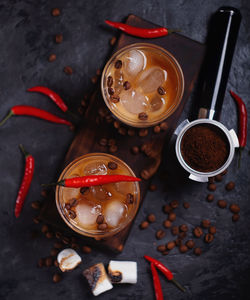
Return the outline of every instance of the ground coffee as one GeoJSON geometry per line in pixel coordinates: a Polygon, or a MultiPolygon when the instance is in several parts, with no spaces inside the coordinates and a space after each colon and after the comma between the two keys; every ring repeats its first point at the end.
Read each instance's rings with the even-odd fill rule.
{"type": "Polygon", "coordinates": [[[229,153],[229,144],[226,136],[220,129],[213,125],[209,124],[203,125],[204,124],[194,126],[187,130],[182,139],[181,146],[181,151],[183,158],[188,165],[193,169],[202,172],[211,172],[216,170],[222,166],[226,161],[228,157],[229,153]]]}

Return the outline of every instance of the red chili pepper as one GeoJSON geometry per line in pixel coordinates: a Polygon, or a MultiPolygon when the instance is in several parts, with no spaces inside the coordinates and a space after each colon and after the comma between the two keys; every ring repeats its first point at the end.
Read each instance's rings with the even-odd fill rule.
{"type": "Polygon", "coordinates": [[[150,266],[151,266],[151,270],[153,279],[154,288],[155,292],[155,296],[156,300],[163,300],[164,298],[163,299],[163,294],[161,285],[160,281],[159,276],[155,267],[154,263],[151,263],[150,266]]]}
{"type": "Polygon", "coordinates": [[[21,115],[32,116],[49,121],[53,123],[64,124],[70,126],[72,126],[72,123],[64,119],[58,117],[44,110],[39,109],[31,106],[21,105],[17,105],[19,106],[13,106],[6,117],[0,122],[0,126],[2,126],[11,116],[16,115],[21,115]]]}
{"type": "Polygon", "coordinates": [[[19,189],[18,194],[16,201],[15,210],[15,214],[16,218],[18,218],[21,212],[27,194],[29,190],[30,185],[33,177],[34,169],[34,160],[33,156],[25,151],[22,145],[20,145],[20,148],[25,157],[25,170],[21,185],[19,189]]]}
{"type": "Polygon", "coordinates": [[[147,29],[149,28],[141,28],[128,25],[123,23],[115,22],[109,20],[105,20],[106,24],[107,24],[112,27],[116,28],[130,35],[145,38],[155,38],[165,36],[173,32],[176,32],[181,30],[171,30],[164,27],[153,28],[147,29]]]}
{"type": "Polygon", "coordinates": [[[184,292],[185,292],[185,288],[180,285],[174,278],[173,273],[163,264],[159,261],[149,256],[145,255],[144,254],[144,258],[155,265],[155,267],[161,271],[169,281],[173,282],[178,288],[184,292]]]}
{"type": "Polygon", "coordinates": [[[37,86],[30,88],[26,91],[33,92],[38,92],[48,96],[60,109],[64,112],[68,111],[68,107],[67,106],[64,102],[62,98],[55,92],[48,88],[43,86],[37,86]]]}

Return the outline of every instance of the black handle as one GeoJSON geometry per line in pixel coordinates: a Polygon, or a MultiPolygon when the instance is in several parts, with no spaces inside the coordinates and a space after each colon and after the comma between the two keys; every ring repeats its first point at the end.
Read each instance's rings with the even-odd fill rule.
{"type": "Polygon", "coordinates": [[[216,12],[211,19],[207,43],[207,50],[204,61],[202,82],[201,89],[201,100],[198,118],[219,119],[224,97],[230,69],[236,43],[241,20],[241,14],[236,8],[230,7],[221,7],[216,12]]]}

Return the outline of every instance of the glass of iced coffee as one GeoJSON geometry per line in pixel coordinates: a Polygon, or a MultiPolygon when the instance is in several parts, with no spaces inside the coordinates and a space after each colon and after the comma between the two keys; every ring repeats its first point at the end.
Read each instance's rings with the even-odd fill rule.
{"type": "MultiPolygon", "coordinates": [[[[57,186],[56,191],[56,202],[57,208],[61,216],[67,225],[75,231],[83,235],[93,237],[98,239],[113,235],[119,232],[129,224],[135,216],[139,206],[140,198],[140,191],[138,182],[119,182],[115,183],[111,183],[100,186],[96,186],[77,188],[73,188],[57,186]]],[[[60,176],[59,180],[80,176],[97,175],[116,175],[114,174],[136,176],[127,164],[118,158],[108,154],[102,153],[91,153],[80,157],[76,159],[65,168],[60,176]]]]}
{"type": "Polygon", "coordinates": [[[102,74],[101,87],[104,100],[107,106],[116,118],[128,125],[136,127],[147,127],[155,125],[167,118],[176,110],[181,100],[184,89],[184,77],[180,66],[171,53],[156,45],[145,43],[137,43],[125,47],[116,52],[107,63],[102,74]]]}

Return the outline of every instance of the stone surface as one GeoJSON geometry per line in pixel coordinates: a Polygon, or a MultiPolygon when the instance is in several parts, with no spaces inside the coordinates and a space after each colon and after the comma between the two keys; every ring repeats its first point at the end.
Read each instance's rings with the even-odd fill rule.
{"type": "MultiPolygon", "coordinates": [[[[138,261],[138,284],[129,286],[119,286],[102,295],[102,299],[154,299],[153,289],[149,266],[141,256],[146,253],[160,259],[174,272],[176,279],[186,287],[187,291],[184,295],[173,285],[161,277],[164,295],[170,299],[243,299],[247,299],[246,293],[250,278],[250,240],[248,230],[250,224],[249,217],[249,144],[243,152],[241,169],[237,169],[237,159],[234,160],[225,179],[218,185],[214,202],[209,203],[205,200],[207,192],[206,185],[180,179],[178,175],[181,170],[174,158],[172,149],[166,149],[163,163],[159,172],[154,181],[158,187],[156,192],[148,194],[136,219],[122,254],[116,255],[98,250],[93,250],[91,254],[82,254],[83,265],[71,273],[65,275],[62,281],[55,285],[52,280],[56,267],[38,269],[36,265],[39,258],[48,256],[54,242],[42,236],[37,239],[31,239],[31,230],[40,228],[31,221],[35,214],[30,205],[32,201],[40,198],[41,184],[53,181],[59,174],[59,169],[73,136],[66,126],[58,125],[27,117],[13,117],[0,130],[0,185],[1,189],[0,230],[1,245],[0,258],[0,299],[75,299],[94,299],[81,273],[83,269],[102,261],[107,265],[110,259],[133,260],[138,261]],[[218,228],[214,240],[209,246],[200,240],[196,243],[202,247],[203,254],[197,258],[191,251],[181,254],[176,248],[165,257],[155,250],[157,245],[170,241],[172,237],[169,231],[162,241],[155,241],[155,232],[162,227],[162,221],[166,218],[160,208],[165,204],[175,199],[182,203],[186,201],[190,202],[190,207],[187,211],[181,205],[176,209],[177,217],[175,225],[186,224],[191,228],[200,224],[201,219],[209,219],[218,228]],[[16,220],[13,213],[16,195],[22,178],[24,161],[18,147],[20,143],[35,156],[36,162],[34,178],[21,217],[16,220]],[[241,206],[240,220],[234,224],[231,220],[232,214],[227,210],[220,210],[216,205],[217,199],[225,199],[230,203],[237,203],[241,206]],[[142,232],[138,226],[149,213],[154,213],[158,220],[142,232]],[[226,193],[224,186],[230,179],[236,182],[235,190],[226,193]],[[167,174],[167,178],[163,177],[162,173],[167,174]]],[[[91,79],[97,68],[102,68],[110,53],[109,39],[117,32],[103,25],[103,19],[122,20],[131,12],[151,21],[169,27],[182,29],[182,34],[201,42],[205,41],[208,19],[217,8],[226,3],[221,0],[215,1],[134,1],[130,0],[124,1],[79,1],[30,1],[1,0],[0,5],[0,62],[1,118],[5,115],[11,106],[19,104],[33,105],[47,110],[62,117],[63,113],[44,96],[25,92],[27,88],[38,84],[45,85],[59,92],[72,109],[76,111],[84,93],[92,87],[91,79]],[[61,10],[61,16],[52,18],[50,10],[58,6],[61,10]],[[63,33],[63,42],[59,45],[55,44],[54,36],[59,33],[63,33]],[[62,69],[69,64],[75,72],[70,76],[65,74],[62,69]],[[48,57],[52,52],[58,56],[55,62],[48,62],[48,57]]],[[[227,89],[232,89],[241,95],[247,103],[249,115],[250,41],[250,6],[248,1],[229,0],[226,4],[240,8],[243,17],[227,89]]],[[[237,117],[235,104],[226,92],[221,120],[228,128],[237,128],[237,117]]],[[[190,104],[186,106],[182,119],[190,115],[191,105],[196,99],[192,97],[190,104]]]]}

